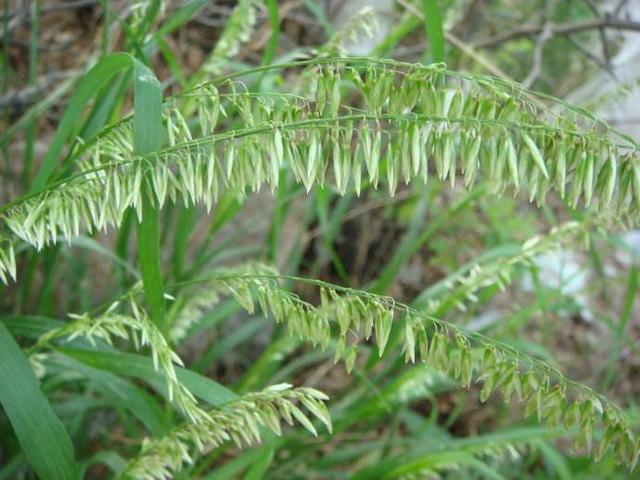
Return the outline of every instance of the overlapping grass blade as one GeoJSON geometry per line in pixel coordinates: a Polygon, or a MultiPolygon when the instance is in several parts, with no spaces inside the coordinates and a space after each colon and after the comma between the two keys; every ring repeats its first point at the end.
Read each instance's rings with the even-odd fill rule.
{"type": "Polygon", "coordinates": [[[42,392],[28,360],[5,326],[0,321],[0,394],[0,401],[26,456],[37,474],[44,479],[77,480],[77,470],[72,443],[64,426],[53,411],[49,402],[42,392]]]}

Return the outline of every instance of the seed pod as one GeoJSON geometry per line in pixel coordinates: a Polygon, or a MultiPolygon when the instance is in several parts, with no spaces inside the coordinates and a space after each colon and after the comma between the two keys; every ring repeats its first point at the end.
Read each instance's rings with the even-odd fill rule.
{"type": "Polygon", "coordinates": [[[434,148],[435,158],[436,172],[440,180],[445,180],[449,170],[449,165],[450,161],[449,150],[445,145],[446,141],[446,133],[444,133],[439,128],[436,134],[434,148]]]}
{"type": "Polygon", "coordinates": [[[493,391],[497,381],[497,373],[489,373],[484,376],[483,381],[484,379],[483,385],[481,389],[480,396],[480,401],[483,403],[487,401],[493,391]]]}
{"type": "Polygon", "coordinates": [[[581,423],[581,401],[573,401],[569,406],[566,411],[564,416],[563,427],[568,430],[581,423]]]}
{"type": "Polygon", "coordinates": [[[557,148],[557,153],[555,169],[555,184],[561,198],[564,198],[565,194],[566,178],[566,149],[564,144],[560,142],[560,144],[557,148]]]}
{"type": "Polygon", "coordinates": [[[296,181],[301,182],[305,176],[305,171],[306,167],[305,163],[302,158],[302,155],[300,150],[305,147],[300,147],[294,143],[291,142],[287,144],[287,149],[289,152],[289,163],[291,167],[293,173],[296,179],[296,181]]]}
{"type": "Polygon", "coordinates": [[[459,88],[455,90],[454,97],[449,108],[448,117],[451,118],[459,118],[462,114],[464,106],[464,99],[462,90],[459,88]]]}
{"type": "Polygon", "coordinates": [[[518,112],[518,106],[517,102],[514,97],[509,97],[502,105],[500,108],[498,115],[497,115],[499,119],[507,121],[512,120],[518,112]]]}
{"type": "Polygon", "coordinates": [[[604,193],[604,204],[608,206],[613,198],[615,189],[617,173],[617,159],[614,153],[610,152],[607,162],[607,169],[605,186],[604,193]]]}
{"type": "Polygon", "coordinates": [[[600,461],[604,456],[609,447],[613,442],[616,437],[620,436],[620,432],[617,424],[615,425],[609,425],[602,436],[594,455],[596,461],[600,461]]]}
{"type": "Polygon", "coordinates": [[[519,368],[515,361],[511,366],[508,372],[504,385],[504,390],[503,394],[506,402],[509,403],[513,394],[515,394],[517,399],[522,402],[522,387],[519,368]]]}
{"type": "Polygon", "coordinates": [[[474,183],[478,165],[478,157],[480,150],[482,137],[478,132],[474,132],[475,137],[473,139],[463,161],[464,161],[464,168],[465,178],[464,176],[465,186],[468,187],[474,183]]]}
{"type": "Polygon", "coordinates": [[[0,281],[6,285],[7,283],[8,285],[8,280],[5,273],[6,269],[5,265],[2,262],[2,258],[3,254],[4,253],[0,252],[0,281]]]}
{"type": "Polygon", "coordinates": [[[274,137],[273,141],[275,153],[274,158],[275,156],[275,162],[278,168],[278,169],[282,166],[284,158],[283,138],[280,129],[276,129],[274,133],[274,137]]]}
{"type": "Polygon", "coordinates": [[[531,172],[528,179],[529,185],[529,190],[530,192],[529,197],[529,201],[533,202],[536,198],[537,200],[540,189],[541,177],[541,173],[538,168],[534,168],[531,172]]]}
{"type": "Polygon", "coordinates": [[[507,137],[506,146],[507,164],[508,170],[511,176],[512,181],[517,191],[519,186],[518,162],[516,150],[511,138],[507,133],[507,137]]]}
{"type": "Polygon", "coordinates": [[[429,124],[423,127],[421,131],[422,144],[421,149],[421,166],[420,164],[421,171],[420,171],[422,180],[425,185],[427,184],[429,172],[429,168],[428,164],[431,142],[431,132],[433,127],[433,123],[429,123],[429,124]]]}
{"type": "Polygon", "coordinates": [[[380,357],[383,355],[388,341],[391,330],[392,324],[393,324],[390,312],[382,312],[376,316],[376,339],[380,357]]]}
{"type": "Polygon", "coordinates": [[[220,104],[220,96],[218,90],[215,86],[209,86],[208,89],[212,104],[210,109],[209,124],[209,130],[212,134],[217,124],[218,119],[221,111],[225,113],[220,104]]]}
{"type": "Polygon", "coordinates": [[[407,113],[413,110],[415,107],[420,95],[420,86],[423,82],[423,79],[415,78],[413,75],[405,77],[401,88],[404,93],[405,91],[404,102],[404,113],[407,113]]]}
{"type": "Polygon", "coordinates": [[[440,95],[440,101],[441,101],[439,113],[442,117],[448,117],[451,105],[452,105],[454,98],[456,94],[456,91],[451,89],[447,89],[444,94],[445,95],[440,95]]]}
{"type": "Polygon", "coordinates": [[[479,102],[477,113],[477,117],[485,119],[496,119],[496,104],[494,100],[490,98],[486,97],[482,97],[479,102]]]}
{"type": "Polygon", "coordinates": [[[172,146],[176,144],[175,130],[175,126],[173,122],[172,115],[172,113],[173,109],[170,109],[165,118],[166,118],[166,126],[168,138],[169,146],[172,146]]]}
{"type": "Polygon", "coordinates": [[[629,162],[632,166],[632,188],[631,192],[633,197],[635,208],[640,208],[640,166],[638,163],[637,159],[630,158],[629,162]]]}
{"type": "Polygon", "coordinates": [[[345,358],[345,367],[347,374],[351,373],[352,370],[355,365],[355,363],[357,355],[356,345],[351,345],[346,353],[345,358]]]}
{"type": "MultiPolygon", "coordinates": [[[[410,153],[410,140],[408,130],[407,128],[404,128],[399,140],[400,144],[399,148],[401,169],[402,169],[402,176],[406,184],[408,184],[411,178],[412,174],[412,169],[410,153]]],[[[391,153],[391,152],[388,157],[391,162],[391,153]]]]}
{"type": "Polygon", "coordinates": [[[584,181],[586,162],[586,152],[580,150],[573,158],[577,157],[577,161],[573,162],[576,166],[576,170],[571,181],[571,189],[569,192],[569,204],[574,208],[578,207],[578,202],[580,198],[580,193],[582,193],[582,186],[584,181]]]}
{"type": "MultiPolygon", "coordinates": [[[[341,145],[342,155],[342,172],[343,176],[342,180],[342,184],[345,190],[348,186],[349,180],[351,173],[351,159],[350,138],[349,134],[344,135],[343,144],[341,145]]],[[[357,173],[360,175],[360,172],[357,173]]]]}
{"type": "Polygon", "coordinates": [[[448,132],[445,137],[445,141],[443,147],[447,156],[448,172],[450,178],[450,182],[452,189],[455,185],[456,175],[456,155],[454,141],[452,132],[448,132]]]}
{"type": "Polygon", "coordinates": [[[184,117],[181,112],[177,109],[175,109],[174,112],[177,122],[176,127],[177,125],[178,132],[176,132],[180,135],[179,142],[183,142],[192,140],[192,136],[189,128],[184,117]]]}
{"type": "Polygon", "coordinates": [[[121,206],[122,193],[120,176],[117,170],[113,169],[111,172],[111,179],[114,197],[115,208],[117,209],[121,206]]]}
{"type": "Polygon", "coordinates": [[[460,369],[461,369],[460,375],[461,383],[464,388],[469,388],[471,384],[473,377],[473,368],[472,357],[470,349],[468,347],[461,350],[461,357],[460,361],[461,365],[460,369]]]}
{"type": "Polygon", "coordinates": [[[495,183],[493,191],[499,194],[502,194],[507,186],[510,185],[509,177],[508,158],[508,153],[506,145],[504,144],[504,140],[500,140],[496,139],[495,143],[495,153],[496,157],[495,168],[496,168],[495,175],[495,183]]]}
{"type": "Polygon", "coordinates": [[[381,156],[382,138],[380,131],[376,131],[376,132],[372,147],[371,146],[370,161],[369,171],[370,181],[376,189],[378,185],[379,165],[381,156]]]}
{"type": "Polygon", "coordinates": [[[421,362],[427,362],[429,355],[429,340],[427,335],[426,330],[423,325],[420,325],[418,331],[417,339],[416,339],[418,346],[420,358],[421,362]]]}
{"type": "Polygon", "coordinates": [[[622,168],[620,170],[619,191],[618,198],[618,203],[617,207],[620,211],[626,203],[629,193],[631,186],[632,178],[631,166],[630,162],[625,159],[623,162],[622,168]]]}
{"type": "Polygon", "coordinates": [[[354,153],[353,162],[353,172],[354,188],[357,196],[360,196],[361,187],[362,171],[362,167],[363,157],[362,146],[359,142],[354,153]]]}
{"type": "Polygon", "coordinates": [[[376,80],[372,92],[372,100],[373,104],[372,106],[375,111],[379,111],[387,101],[390,95],[390,89],[392,88],[394,81],[394,73],[383,71],[376,80]]]}
{"type": "Polygon", "coordinates": [[[209,105],[206,99],[199,97],[197,100],[197,107],[199,124],[202,135],[209,135],[213,132],[210,126],[210,118],[209,105]]]}
{"type": "Polygon", "coordinates": [[[444,371],[444,372],[448,371],[449,366],[447,347],[447,340],[444,334],[440,332],[435,332],[432,337],[431,344],[429,348],[429,360],[435,367],[444,371]]]}
{"type": "Polygon", "coordinates": [[[415,343],[414,326],[409,316],[405,317],[405,340],[404,344],[405,362],[412,361],[410,362],[415,363],[415,343]]]}
{"type": "Polygon", "coordinates": [[[478,94],[474,91],[470,91],[467,95],[464,103],[463,101],[463,106],[461,116],[472,117],[476,114],[478,106],[478,94]]]}
{"type": "Polygon", "coordinates": [[[226,177],[228,181],[231,176],[235,162],[235,139],[231,138],[228,145],[226,163],[226,177]]]}
{"type": "Polygon", "coordinates": [[[311,135],[308,157],[307,162],[306,174],[304,180],[305,186],[308,193],[313,186],[315,179],[319,160],[320,156],[320,145],[318,136],[316,132],[312,130],[311,135]]]}
{"type": "Polygon", "coordinates": [[[340,145],[338,140],[334,139],[332,158],[333,162],[333,169],[336,186],[341,195],[343,195],[346,187],[343,182],[343,158],[340,151],[340,145]]]}
{"type": "Polygon", "coordinates": [[[438,114],[439,110],[438,94],[437,94],[433,84],[430,84],[425,90],[421,99],[423,104],[423,109],[425,113],[430,114],[438,114]]]}
{"type": "Polygon", "coordinates": [[[593,443],[593,417],[589,416],[585,416],[582,421],[578,435],[574,443],[574,447],[578,449],[586,448],[587,452],[591,455],[593,443]]]}
{"type": "Polygon", "coordinates": [[[589,152],[586,157],[585,162],[585,168],[583,185],[584,191],[585,207],[588,207],[591,203],[592,198],[593,194],[593,185],[595,165],[595,157],[593,152],[589,152]]]}
{"type": "Polygon", "coordinates": [[[489,177],[491,184],[492,191],[495,193],[499,193],[503,188],[503,177],[505,169],[506,159],[506,152],[504,148],[498,149],[497,139],[492,138],[489,143],[489,150],[490,154],[489,165],[489,177]]]}
{"type": "Polygon", "coordinates": [[[535,163],[545,178],[549,178],[546,166],[543,159],[541,154],[537,146],[533,140],[526,132],[522,131],[521,134],[522,138],[530,153],[535,163]]]}
{"type": "Polygon", "coordinates": [[[9,244],[6,250],[7,252],[7,259],[5,265],[11,277],[15,281],[17,276],[16,265],[15,251],[14,250],[13,245],[9,244]]]}
{"type": "Polygon", "coordinates": [[[563,385],[559,384],[556,384],[544,394],[542,414],[547,417],[547,422],[553,426],[557,426],[560,424],[566,403],[564,389],[563,385]]]}
{"type": "Polygon", "coordinates": [[[315,99],[317,111],[322,114],[326,110],[327,92],[325,84],[327,79],[327,75],[320,71],[316,78],[315,87],[315,99]]]}
{"type": "Polygon", "coordinates": [[[361,147],[364,159],[364,162],[371,179],[373,174],[372,171],[376,166],[377,168],[377,162],[375,162],[375,167],[374,167],[373,163],[372,154],[372,147],[371,134],[368,123],[365,119],[362,123],[360,133],[360,140],[359,144],[361,147]]]}
{"type": "Polygon", "coordinates": [[[411,144],[411,163],[413,175],[417,176],[420,169],[422,158],[422,148],[420,134],[420,130],[415,122],[411,124],[409,132],[409,140],[411,144]]]}
{"type": "Polygon", "coordinates": [[[392,145],[390,142],[387,146],[387,176],[388,188],[390,196],[394,196],[397,185],[398,179],[398,167],[397,163],[393,157],[393,150],[392,145]]]}

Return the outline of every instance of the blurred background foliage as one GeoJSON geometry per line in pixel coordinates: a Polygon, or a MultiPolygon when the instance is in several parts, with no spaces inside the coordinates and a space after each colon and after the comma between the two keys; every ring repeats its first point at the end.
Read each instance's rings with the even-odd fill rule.
{"type": "MultiPolygon", "coordinates": [[[[480,405],[478,388],[466,389],[425,365],[405,365],[389,357],[376,362],[361,354],[351,377],[333,361],[331,352],[321,353],[285,336],[279,327],[258,316],[247,316],[233,300],[204,306],[177,348],[187,367],[241,393],[283,381],[318,388],[330,395],[334,434],[320,431],[317,439],[291,428],[281,438],[267,437],[262,445],[241,451],[228,444],[197,457],[179,478],[315,479],[366,478],[634,478],[607,457],[595,464],[583,451],[574,451],[562,431],[542,427],[523,417],[520,407],[492,400],[480,405]]],[[[78,78],[106,52],[129,50],[150,64],[169,95],[195,82],[256,65],[312,56],[363,7],[373,8],[378,27],[371,36],[361,31],[343,44],[346,52],[428,63],[434,59],[434,46],[425,29],[426,2],[411,0],[344,1],[297,0],[257,3],[255,23],[235,54],[213,70],[204,69],[236,6],[232,1],[133,2],[101,0],[3,1],[0,102],[0,200],[5,203],[28,190],[78,78]]],[[[263,191],[242,202],[225,196],[208,216],[201,208],[172,205],[161,211],[162,268],[168,283],[186,282],[210,270],[251,258],[274,264],[282,273],[312,277],[392,296],[409,304],[428,297],[471,265],[503,256],[527,239],[569,219],[583,217],[553,195],[541,209],[522,196],[494,198],[481,184],[474,189],[406,186],[391,198],[383,191],[368,190],[359,197],[318,189],[308,194],[285,178],[275,195],[263,191]]],[[[637,303],[640,232],[593,232],[587,242],[577,242],[513,269],[514,282],[503,291],[492,285],[477,292],[478,301],[465,310],[446,308],[443,317],[545,359],[573,378],[615,399],[638,422],[640,316],[637,303]]],[[[534,89],[578,102],[638,139],[637,97],[640,66],[640,5],[639,1],[555,0],[439,0],[444,39],[444,60],[450,68],[512,79],[534,89]]],[[[3,319],[28,344],[27,320],[43,317],[65,319],[68,312],[88,312],[126,290],[138,276],[130,218],[121,230],[82,237],[35,254],[23,249],[18,257],[23,273],[20,283],[0,287],[3,319]]],[[[41,386],[73,438],[77,457],[85,462],[87,478],[109,478],[123,459],[137,452],[146,429],[126,411],[128,400],[105,388],[102,367],[64,368],[69,359],[53,352],[43,360],[46,371],[41,386]]],[[[124,78],[119,77],[101,91],[76,136],[89,136],[92,118],[111,124],[132,108],[124,78]]],[[[0,479],[34,478],[4,416],[0,412],[0,479]]],[[[291,80],[271,71],[249,87],[258,91],[277,89],[291,80]]],[[[169,305],[170,316],[194,299],[194,290],[184,287],[169,305]]],[[[290,285],[302,296],[309,295],[301,285],[290,285]]],[[[143,382],[124,380],[144,389],[143,382]]]]}

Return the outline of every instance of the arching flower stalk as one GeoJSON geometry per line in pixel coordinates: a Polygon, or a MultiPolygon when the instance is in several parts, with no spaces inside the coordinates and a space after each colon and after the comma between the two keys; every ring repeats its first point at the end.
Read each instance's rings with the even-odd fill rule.
{"type": "Polygon", "coordinates": [[[319,58],[315,89],[310,96],[242,92],[241,82],[228,78],[217,85],[204,84],[177,97],[164,110],[169,146],[141,157],[133,157],[130,127],[124,121],[83,150],[80,172],[39,194],[17,200],[3,209],[2,218],[16,236],[40,249],[62,237],[71,238],[86,229],[90,231],[119,226],[125,211],[131,207],[141,216],[142,192],[151,191],[154,203],[161,208],[167,200],[204,204],[209,210],[224,189],[240,194],[266,186],[277,188],[279,168],[286,167],[306,189],[331,184],[343,195],[350,188],[359,194],[366,183],[375,188],[383,184],[392,196],[401,182],[427,183],[434,169],[438,180],[454,183],[460,173],[469,188],[481,177],[487,180],[496,194],[527,187],[531,199],[543,204],[548,191],[555,190],[575,207],[581,199],[586,208],[596,200],[596,210],[603,211],[611,204],[636,218],[640,201],[640,170],[635,144],[604,129],[603,125],[570,109],[560,118],[539,110],[520,90],[489,78],[455,74],[440,65],[424,66],[387,62],[319,58]],[[198,98],[198,121],[193,130],[175,105],[183,98],[198,98]],[[238,112],[245,126],[226,130],[222,120],[229,109],[238,112]],[[359,95],[365,108],[351,106],[342,92],[344,83],[349,85],[350,96],[359,95]],[[591,122],[586,130],[579,127],[579,123],[591,122]]]}
{"type": "Polygon", "coordinates": [[[249,313],[254,313],[256,304],[263,314],[286,326],[290,335],[323,350],[332,345],[336,360],[344,360],[348,372],[354,367],[359,349],[363,343],[374,338],[378,353],[381,357],[389,347],[401,347],[406,362],[424,362],[456,379],[467,389],[474,380],[481,385],[480,401],[486,401],[494,391],[500,391],[506,403],[516,399],[525,404],[525,415],[535,414],[538,420],[552,427],[562,426],[568,431],[576,431],[576,446],[594,451],[597,459],[611,446],[618,460],[633,469],[640,453],[640,445],[620,408],[585,385],[570,380],[547,363],[478,333],[469,331],[462,327],[424,314],[392,299],[311,279],[245,273],[246,266],[237,271],[221,270],[206,279],[206,283],[233,296],[249,313]],[[320,303],[317,307],[279,286],[281,278],[315,286],[319,291],[320,303]],[[600,438],[596,439],[596,427],[604,431],[600,438]]]}
{"type": "Polygon", "coordinates": [[[282,433],[281,420],[292,426],[296,421],[314,435],[318,435],[308,415],[298,405],[303,406],[314,417],[321,421],[331,432],[331,422],[328,411],[324,403],[328,398],[325,394],[315,389],[303,387],[295,388],[288,384],[272,385],[262,391],[246,394],[221,408],[210,410],[205,420],[197,423],[189,423],[178,427],[164,437],[154,438],[145,440],[140,453],[127,463],[119,478],[152,479],[169,479],[187,463],[191,463],[194,450],[202,452],[207,448],[214,448],[230,441],[240,448],[253,445],[261,441],[261,428],[265,427],[278,435],[282,433]]]}

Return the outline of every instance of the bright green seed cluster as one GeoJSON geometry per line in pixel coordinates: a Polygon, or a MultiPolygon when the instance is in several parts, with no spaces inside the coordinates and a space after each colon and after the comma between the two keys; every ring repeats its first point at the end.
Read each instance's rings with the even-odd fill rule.
{"type": "Polygon", "coordinates": [[[219,409],[210,410],[205,421],[185,424],[163,437],[146,440],[139,455],[130,461],[121,474],[121,478],[160,480],[173,478],[173,474],[181,469],[184,463],[191,463],[194,446],[202,453],[206,448],[214,448],[228,441],[232,441],[240,448],[260,443],[261,438],[260,427],[266,427],[277,435],[281,435],[281,423],[283,419],[287,424],[292,425],[297,422],[316,436],[316,430],[308,416],[298,405],[305,407],[310,414],[322,422],[331,432],[331,422],[328,411],[324,403],[328,398],[323,392],[307,387],[293,388],[288,384],[279,384],[267,388],[261,391],[247,394],[219,409]]]}
{"type": "Polygon", "coordinates": [[[554,228],[546,235],[533,237],[523,243],[516,253],[512,255],[494,259],[486,265],[474,264],[464,276],[450,278],[443,286],[444,290],[440,291],[440,295],[422,300],[418,299],[419,304],[426,303],[424,313],[429,316],[439,318],[452,307],[456,308],[461,311],[466,311],[466,304],[478,302],[476,294],[479,290],[495,285],[503,291],[511,282],[513,268],[517,265],[530,266],[537,256],[557,249],[575,239],[580,235],[586,233],[591,225],[604,223],[605,219],[594,217],[580,223],[571,221],[554,228]]]}
{"type": "Polygon", "coordinates": [[[182,360],[170,346],[164,336],[142,308],[138,306],[133,293],[129,296],[130,315],[115,312],[121,302],[116,302],[104,313],[96,317],[91,317],[85,314],[81,315],[70,314],[71,321],[63,326],[50,331],[40,337],[33,350],[38,351],[55,339],[66,337],[71,340],[77,337],[82,337],[88,339],[92,345],[98,339],[112,344],[115,338],[131,341],[137,350],[148,346],[153,360],[154,368],[163,375],[166,383],[168,398],[194,423],[207,420],[207,413],[199,407],[193,395],[177,378],[175,366],[184,366],[182,360]]]}
{"type": "Polygon", "coordinates": [[[336,360],[344,360],[348,372],[354,367],[359,345],[370,340],[374,335],[379,354],[383,356],[394,328],[401,328],[401,334],[396,344],[401,346],[406,362],[421,361],[458,379],[463,386],[469,387],[474,379],[481,384],[481,400],[486,401],[494,390],[502,392],[505,402],[510,402],[514,397],[525,404],[526,414],[536,413],[538,420],[554,427],[563,426],[567,429],[577,429],[576,446],[591,449],[595,441],[595,427],[600,424],[606,433],[600,438],[595,454],[600,457],[611,445],[618,460],[633,468],[640,453],[640,445],[619,408],[588,388],[570,381],[546,363],[450,323],[429,317],[389,298],[312,281],[319,288],[320,304],[315,306],[280,288],[277,276],[241,274],[234,275],[232,270],[219,272],[210,284],[231,295],[249,312],[253,313],[257,302],[262,313],[285,325],[292,336],[325,350],[333,339],[337,340],[334,347],[336,360]]]}
{"type": "MultiPolygon", "coordinates": [[[[597,199],[598,211],[613,203],[622,211],[636,214],[640,205],[640,168],[634,148],[624,149],[613,143],[613,136],[597,133],[598,124],[582,132],[564,116],[549,122],[524,95],[506,91],[507,87],[484,80],[458,78],[439,66],[424,67],[352,66],[340,64],[321,67],[315,76],[316,86],[307,97],[278,94],[254,94],[240,90],[242,82],[227,80],[217,87],[207,83],[174,100],[197,99],[198,122],[192,127],[171,102],[164,111],[168,147],[142,157],[133,157],[130,124],[120,124],[82,150],[81,172],[59,185],[18,203],[1,216],[15,235],[39,249],[62,237],[71,238],[86,229],[90,231],[120,226],[125,210],[133,207],[140,217],[143,191],[151,191],[154,203],[160,207],[168,200],[204,204],[209,210],[224,189],[243,195],[249,189],[255,191],[266,185],[276,189],[281,168],[286,168],[308,189],[330,183],[343,195],[350,187],[359,194],[365,184],[375,187],[384,184],[392,196],[402,181],[426,183],[433,173],[438,180],[454,183],[461,174],[468,188],[480,177],[488,181],[494,193],[526,187],[532,200],[542,204],[548,191],[555,190],[576,206],[581,199],[586,207],[597,199]],[[227,128],[226,115],[230,109],[239,114],[245,125],[241,128],[227,128]],[[350,105],[358,97],[365,110],[350,105]]],[[[6,260],[0,257],[4,270],[8,270],[6,260]]]]}

